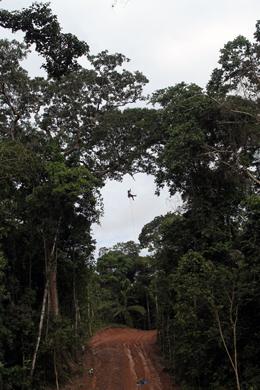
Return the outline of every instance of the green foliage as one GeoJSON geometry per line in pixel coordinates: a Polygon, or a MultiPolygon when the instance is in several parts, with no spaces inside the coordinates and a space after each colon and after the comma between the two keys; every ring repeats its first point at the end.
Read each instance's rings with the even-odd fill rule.
{"type": "MultiPolygon", "coordinates": [[[[234,356],[234,348],[240,347],[239,354],[243,354],[241,346],[241,324],[243,320],[240,316],[244,307],[254,301],[256,284],[256,280],[250,271],[250,265],[241,257],[241,253],[233,251],[230,255],[229,264],[217,264],[207,260],[198,253],[190,252],[182,258],[174,276],[173,282],[176,295],[174,307],[175,315],[175,334],[174,353],[176,361],[186,362],[182,365],[186,370],[177,372],[180,377],[186,380],[206,386],[209,380],[211,370],[221,363],[214,359],[222,357],[222,363],[228,364],[228,356],[225,356],[220,329],[223,333],[226,345],[231,355],[234,356]],[[186,379],[187,367],[192,364],[192,351],[196,351],[197,367],[193,372],[193,377],[186,379]],[[234,332],[239,330],[238,340],[234,346],[234,332]],[[182,329],[183,336],[179,335],[182,329]]],[[[219,379],[224,387],[228,382],[228,378],[223,376],[219,379]]]]}
{"type": "MultiPolygon", "coordinates": [[[[52,13],[48,4],[35,3],[30,8],[12,12],[0,10],[0,26],[25,33],[23,42],[0,40],[0,158],[1,169],[0,220],[1,259],[0,268],[0,319],[1,372],[6,388],[45,388],[51,383],[64,380],[70,372],[69,360],[78,358],[77,350],[101,323],[97,310],[100,301],[97,292],[99,284],[93,265],[94,240],[91,235],[91,224],[97,221],[102,209],[99,191],[107,177],[121,178],[124,173],[137,171],[140,152],[149,146],[148,125],[142,122],[143,110],[136,111],[136,134],[145,127],[145,134],[139,138],[143,143],[133,150],[127,145],[136,143],[134,137],[128,134],[133,125],[134,115],[129,111],[124,114],[118,108],[141,98],[142,87],[148,80],[139,72],[132,73],[122,68],[123,63],[129,61],[121,54],[110,55],[106,50],[94,56],[89,54],[88,45],[71,34],[63,34],[57,19],[52,13]],[[28,47],[34,45],[36,51],[44,57],[43,67],[47,70],[48,78],[30,78],[21,64],[29,52],[28,47]],[[87,55],[89,68],[83,69],[76,60],[83,55],[87,55]],[[127,153],[130,160],[123,165],[121,156],[126,160],[127,153]],[[122,139],[115,149],[115,138],[122,139]]],[[[144,312],[134,301],[129,308],[142,318],[144,312]]],[[[147,122],[151,123],[153,114],[147,122]]]]}
{"type": "Polygon", "coordinates": [[[110,249],[102,248],[100,251],[101,256],[97,259],[97,265],[98,279],[101,287],[100,296],[99,314],[104,322],[112,323],[116,320],[120,324],[131,326],[149,328],[154,324],[154,300],[149,289],[152,278],[152,265],[150,257],[141,257],[139,254],[140,250],[140,246],[132,241],[124,243],[118,243],[110,249]]]}
{"type": "Polygon", "coordinates": [[[106,50],[94,56],[89,52],[88,45],[71,34],[64,34],[48,4],[35,3],[30,8],[12,12],[0,10],[0,26],[25,33],[23,42],[0,40],[0,221],[0,382],[7,389],[45,388],[55,382],[63,383],[69,373],[69,360],[77,358],[77,351],[85,340],[102,324],[115,323],[147,329],[158,327],[159,339],[168,366],[184,389],[259,388],[260,334],[258,330],[260,318],[259,214],[260,206],[258,190],[259,176],[259,21],[253,43],[240,36],[227,44],[221,52],[218,69],[214,71],[206,91],[194,84],[181,83],[155,93],[152,98],[155,109],[121,109],[126,105],[142,99],[142,88],[148,80],[139,72],[129,72],[122,67],[129,60],[121,54],[109,54],[106,50]],[[139,245],[133,242],[120,243],[109,249],[103,248],[95,266],[92,255],[94,241],[91,234],[91,224],[97,222],[102,209],[98,192],[108,178],[121,179],[125,173],[133,174],[140,171],[155,174],[158,190],[166,184],[172,194],[179,191],[183,198],[183,208],[177,213],[157,217],[143,228],[139,245]],[[21,65],[33,44],[43,59],[48,78],[30,78],[21,65]],[[78,58],[87,55],[88,68],[78,65],[78,58]],[[148,247],[153,256],[140,256],[141,247],[148,247]]]}
{"type": "Polygon", "coordinates": [[[58,78],[64,74],[75,70],[79,68],[77,58],[82,56],[87,53],[89,49],[87,44],[71,34],[65,34],[61,32],[61,28],[55,15],[53,15],[48,3],[47,4],[39,3],[34,3],[29,7],[19,11],[10,12],[2,9],[0,12],[0,23],[1,27],[7,28],[12,30],[12,32],[21,31],[25,33],[24,41],[28,46],[35,44],[36,50],[45,58],[46,62],[43,66],[51,77],[58,78]]]}
{"type": "Polygon", "coordinates": [[[255,42],[251,42],[243,36],[239,36],[232,41],[229,41],[220,52],[219,64],[221,68],[218,68],[213,71],[211,79],[208,85],[208,90],[211,92],[224,93],[224,94],[230,91],[245,94],[247,98],[254,98],[259,96],[260,85],[259,78],[260,57],[259,54],[260,47],[259,24],[259,20],[256,25],[256,31],[254,35],[255,42]]]}
{"type": "Polygon", "coordinates": [[[165,145],[158,155],[157,163],[159,168],[157,174],[157,183],[160,188],[166,183],[173,195],[177,190],[183,193],[184,198],[198,198],[203,188],[204,202],[223,204],[229,199],[233,202],[236,195],[240,192],[244,176],[253,176],[253,169],[258,166],[255,157],[258,148],[257,143],[259,139],[259,129],[257,116],[258,110],[258,103],[237,97],[231,96],[219,101],[213,99],[195,85],[188,85],[181,83],[176,86],[156,93],[153,98],[152,102],[162,104],[161,119],[166,125],[164,140],[165,145]],[[228,184],[224,186],[220,183],[225,180],[228,184]]]}
{"type": "Polygon", "coordinates": [[[179,213],[158,217],[144,227],[140,236],[141,245],[151,250],[154,258],[155,272],[152,285],[158,299],[157,322],[162,351],[177,381],[185,389],[259,388],[259,352],[258,343],[259,333],[257,323],[259,319],[259,200],[259,102],[257,97],[259,90],[259,65],[258,22],[255,44],[242,37],[228,43],[221,52],[220,62],[221,68],[214,72],[206,92],[194,84],[188,85],[184,83],[157,92],[153,95],[152,102],[161,106],[158,112],[162,129],[161,139],[154,168],[158,190],[166,183],[172,195],[180,191],[184,204],[179,213]]]}

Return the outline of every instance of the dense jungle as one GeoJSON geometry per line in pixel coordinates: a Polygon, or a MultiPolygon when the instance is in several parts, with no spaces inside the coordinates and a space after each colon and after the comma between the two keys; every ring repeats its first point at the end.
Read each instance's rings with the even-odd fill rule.
{"type": "Polygon", "coordinates": [[[0,39],[0,349],[0,390],[14,390],[62,388],[75,373],[75,366],[82,360],[82,348],[98,330],[108,327],[125,327],[151,331],[157,329],[158,343],[166,369],[181,389],[260,390],[260,205],[259,190],[260,148],[260,21],[256,22],[255,33],[251,40],[241,35],[226,44],[220,51],[218,67],[214,69],[206,87],[184,82],[156,91],[148,98],[142,93],[148,79],[139,71],[133,72],[126,69],[128,60],[122,53],[111,54],[106,50],[93,55],[87,43],[70,33],[65,33],[49,5],[37,2],[26,8],[16,11],[0,10],[0,26],[14,33],[23,32],[23,41],[0,39]],[[141,172],[153,176],[159,193],[165,185],[172,196],[178,192],[182,198],[182,206],[177,211],[157,216],[140,231],[139,242],[121,242],[109,248],[100,248],[98,259],[94,257],[95,241],[91,229],[103,213],[101,191],[108,179],[121,180],[127,174],[134,175],[141,172]],[[24,59],[35,51],[41,60],[46,76],[31,77],[23,65],[24,59]],[[84,57],[86,66],[79,62],[84,57]]]}

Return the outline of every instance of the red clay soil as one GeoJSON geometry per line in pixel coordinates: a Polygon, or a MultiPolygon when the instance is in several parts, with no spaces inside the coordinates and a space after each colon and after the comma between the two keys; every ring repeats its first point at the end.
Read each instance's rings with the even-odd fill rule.
{"type": "Polygon", "coordinates": [[[150,390],[176,390],[179,388],[173,384],[171,379],[162,365],[158,348],[156,344],[156,331],[145,331],[127,328],[110,328],[98,332],[90,341],[84,354],[83,371],[82,375],[76,378],[62,390],[150,390]],[[140,385],[136,383],[141,379],[145,379],[148,383],[140,385]],[[93,376],[88,373],[90,368],[93,368],[93,376]]]}

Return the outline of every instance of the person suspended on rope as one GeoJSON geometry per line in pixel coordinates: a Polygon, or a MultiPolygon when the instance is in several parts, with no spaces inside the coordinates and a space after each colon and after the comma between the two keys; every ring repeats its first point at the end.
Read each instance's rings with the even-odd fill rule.
{"type": "Polygon", "coordinates": [[[130,188],[127,192],[128,197],[130,200],[130,197],[133,201],[134,199],[137,195],[135,195],[131,193],[131,189],[130,188]]]}
{"type": "Polygon", "coordinates": [[[143,378],[143,379],[138,380],[136,384],[139,386],[142,386],[149,383],[147,379],[143,378]]]}

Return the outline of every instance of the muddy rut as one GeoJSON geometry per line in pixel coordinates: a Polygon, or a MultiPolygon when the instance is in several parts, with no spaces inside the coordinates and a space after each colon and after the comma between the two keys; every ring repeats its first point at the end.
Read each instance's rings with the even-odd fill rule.
{"type": "Polygon", "coordinates": [[[85,352],[82,374],[62,389],[67,390],[74,390],[78,389],[85,390],[134,390],[138,389],[143,390],[177,390],[177,386],[172,383],[171,379],[164,369],[159,356],[160,356],[158,348],[156,344],[156,331],[143,331],[134,329],[122,328],[110,328],[98,332],[91,340],[85,352]],[[143,379],[148,383],[140,384],[137,383],[143,379]],[[89,369],[93,368],[93,374],[90,376],[89,369]]]}

